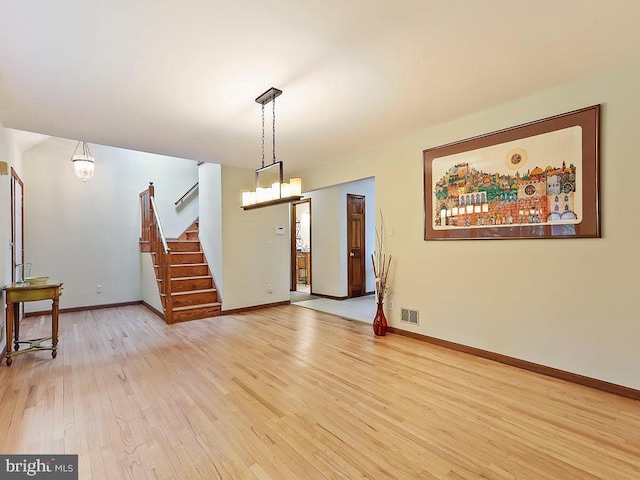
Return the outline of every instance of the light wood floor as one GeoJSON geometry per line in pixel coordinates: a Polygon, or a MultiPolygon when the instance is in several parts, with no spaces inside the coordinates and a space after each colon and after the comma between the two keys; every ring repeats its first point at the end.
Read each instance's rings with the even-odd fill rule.
{"type": "MultiPolygon", "coordinates": [[[[640,402],[509,367],[396,335],[375,339],[370,327],[293,305],[169,326],[140,305],[60,315],[61,339],[57,360],[46,351],[15,357],[12,367],[0,366],[0,453],[79,453],[80,479],[375,479],[591,479],[636,480],[640,478],[640,402]]],[[[48,316],[25,319],[22,329],[25,337],[48,327],[48,316]]]]}

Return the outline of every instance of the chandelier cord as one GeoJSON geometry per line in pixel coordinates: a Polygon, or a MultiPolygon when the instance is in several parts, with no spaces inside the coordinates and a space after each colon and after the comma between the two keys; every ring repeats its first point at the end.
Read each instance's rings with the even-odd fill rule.
{"type": "Polygon", "coordinates": [[[265,111],[264,102],[262,105],[262,166],[264,169],[265,163],[265,111]]]}
{"type": "Polygon", "coordinates": [[[77,145],[76,146],[72,155],[72,159],[76,154],[77,152],[79,147],[82,147],[82,155],[85,156],[90,157],[91,153],[87,142],[83,141],[78,141],[77,145]]]}
{"type": "Polygon", "coordinates": [[[272,163],[275,164],[276,162],[276,153],[275,155],[276,147],[276,123],[275,104],[276,102],[275,95],[272,101],[273,105],[272,122],[273,122],[272,131],[272,163]]]}

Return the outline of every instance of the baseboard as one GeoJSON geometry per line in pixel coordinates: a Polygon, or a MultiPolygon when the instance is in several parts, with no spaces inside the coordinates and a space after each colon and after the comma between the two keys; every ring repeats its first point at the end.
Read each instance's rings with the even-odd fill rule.
{"type": "Polygon", "coordinates": [[[585,376],[561,370],[508,356],[428,336],[392,327],[387,327],[388,332],[409,337],[454,350],[473,355],[540,374],[582,385],[626,397],[636,400],[640,400],[640,390],[638,390],[585,376]]]}
{"type": "Polygon", "coordinates": [[[162,319],[165,320],[164,313],[158,310],[146,302],[142,301],[141,304],[154,313],[162,319]]]}
{"type": "Polygon", "coordinates": [[[310,295],[316,296],[318,297],[330,299],[335,300],[345,300],[349,298],[350,297],[344,296],[340,297],[336,296],[321,294],[313,292],[311,292],[310,295]]]}
{"type": "MultiPolygon", "coordinates": [[[[321,294],[313,292],[311,292],[310,295],[313,295],[318,297],[341,301],[343,300],[347,300],[353,298],[360,298],[360,297],[336,296],[321,294]]],[[[375,292],[367,292],[360,296],[361,297],[375,295],[375,292]]]]}
{"type": "Polygon", "coordinates": [[[290,305],[292,303],[289,301],[283,301],[281,302],[277,302],[266,304],[252,306],[233,309],[228,310],[224,310],[220,313],[223,315],[229,315],[242,313],[250,311],[273,307],[286,305],[290,305]]]}
{"type": "MultiPolygon", "coordinates": [[[[78,312],[83,311],[100,309],[121,307],[135,305],[140,305],[144,303],[140,300],[136,301],[110,304],[95,305],[89,306],[67,308],[63,309],[59,309],[59,314],[66,313],[78,312]]],[[[29,317],[44,315],[51,315],[51,309],[49,309],[44,311],[30,312],[24,314],[24,318],[29,317]]]]}

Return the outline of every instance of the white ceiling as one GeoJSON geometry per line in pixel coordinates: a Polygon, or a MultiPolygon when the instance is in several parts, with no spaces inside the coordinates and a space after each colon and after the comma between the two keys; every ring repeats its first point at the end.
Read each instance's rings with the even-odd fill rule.
{"type": "MultiPolygon", "coordinates": [[[[257,168],[260,160],[260,107],[253,99],[272,86],[285,91],[277,100],[277,153],[288,168],[325,160],[350,151],[622,65],[640,61],[639,0],[228,0],[0,0],[0,118],[6,127],[78,140],[199,160],[257,168]]],[[[270,129],[270,104],[266,124],[270,129]]]]}

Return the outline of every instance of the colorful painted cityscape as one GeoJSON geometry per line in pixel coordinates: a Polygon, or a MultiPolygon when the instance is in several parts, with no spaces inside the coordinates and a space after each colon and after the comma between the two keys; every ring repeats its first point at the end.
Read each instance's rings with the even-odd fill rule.
{"type": "MultiPolygon", "coordinates": [[[[557,166],[536,167],[521,173],[517,171],[511,174],[485,172],[474,168],[468,163],[458,163],[450,167],[443,176],[434,183],[433,199],[434,211],[434,229],[474,228],[536,224],[573,224],[581,222],[579,216],[576,212],[576,166],[564,162],[557,166]]],[[[515,149],[509,155],[510,168],[516,170],[526,152],[515,149]]]]}

